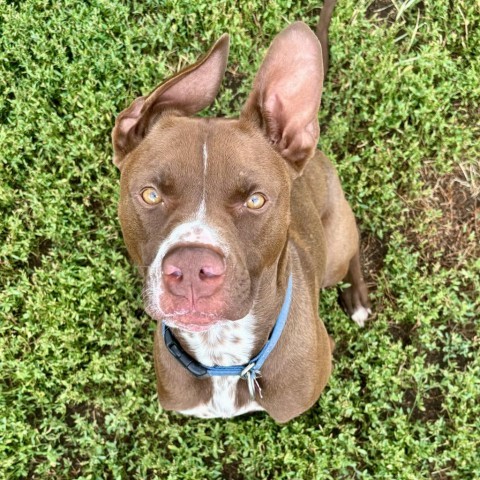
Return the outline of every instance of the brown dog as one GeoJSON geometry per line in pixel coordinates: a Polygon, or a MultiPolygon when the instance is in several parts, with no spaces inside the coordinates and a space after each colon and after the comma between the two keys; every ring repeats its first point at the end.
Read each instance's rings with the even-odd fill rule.
{"type": "MultiPolygon", "coordinates": [[[[328,334],[318,315],[319,291],[344,279],[351,286],[341,293],[347,312],[361,326],[370,313],[366,287],[360,272],[358,230],[333,165],[316,147],[319,135],[318,116],[324,73],[322,46],[307,25],[297,22],[284,29],[274,40],[255,79],[253,89],[238,119],[199,118],[191,116],[213,103],[226,68],[229,39],[224,34],[202,59],[161,84],[151,94],[138,98],[118,116],[113,132],[114,160],[121,172],[120,219],[124,238],[131,257],[144,273],[146,312],[159,321],[154,350],[159,400],[164,408],[203,417],[227,417],[262,409],[282,423],[304,412],[316,402],[330,375],[332,355],[328,334]],[[263,360],[256,365],[253,359],[262,349],[271,335],[278,342],[263,360]],[[235,374],[216,376],[213,366],[236,366],[235,374]],[[282,332],[273,331],[283,314],[286,322],[282,332]],[[291,277],[293,294],[286,290],[291,277]]],[[[326,35],[334,2],[326,0],[317,32],[326,52],[326,35]]]]}

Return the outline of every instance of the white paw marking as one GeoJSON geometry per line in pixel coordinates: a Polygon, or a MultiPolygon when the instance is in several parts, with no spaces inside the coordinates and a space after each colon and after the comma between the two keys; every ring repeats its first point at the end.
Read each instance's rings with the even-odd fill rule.
{"type": "Polygon", "coordinates": [[[371,314],[371,309],[366,309],[364,306],[360,307],[353,313],[351,317],[360,327],[364,327],[365,322],[368,318],[369,314],[371,314]]]}

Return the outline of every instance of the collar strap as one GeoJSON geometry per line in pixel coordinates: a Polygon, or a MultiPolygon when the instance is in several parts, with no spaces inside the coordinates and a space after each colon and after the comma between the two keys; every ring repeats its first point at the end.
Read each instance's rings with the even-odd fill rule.
{"type": "Polygon", "coordinates": [[[186,352],[183,349],[169,328],[162,321],[162,331],[166,347],[169,351],[179,362],[184,367],[193,375],[198,378],[210,376],[239,376],[245,379],[249,380],[249,386],[260,373],[260,370],[277,343],[282,333],[288,317],[291,303],[293,287],[292,275],[290,275],[288,281],[287,288],[283,304],[277,320],[269,337],[266,343],[258,355],[251,359],[246,365],[222,366],[206,366],[197,361],[186,352]]]}

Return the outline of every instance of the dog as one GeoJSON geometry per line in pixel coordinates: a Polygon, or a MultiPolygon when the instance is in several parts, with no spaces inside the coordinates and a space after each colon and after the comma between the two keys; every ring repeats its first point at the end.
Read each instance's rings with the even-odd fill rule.
{"type": "Polygon", "coordinates": [[[324,388],[332,370],[332,344],[318,313],[319,291],[343,280],[350,285],[340,293],[344,307],[353,320],[362,326],[371,312],[367,289],[361,273],[358,228],[334,167],[322,152],[316,149],[319,136],[318,114],[328,57],[327,32],[335,1],[326,0],[315,35],[304,22],[293,23],[275,37],[254,80],[253,88],[238,118],[202,118],[193,116],[214,101],[226,69],[229,46],[229,36],[224,34],[202,58],[159,85],[148,95],[140,97],[118,115],[112,134],[115,164],[121,171],[119,217],[127,250],[144,277],[145,311],[159,323],[153,344],[158,396],[162,408],[204,418],[229,417],[263,409],[277,422],[286,422],[311,408],[324,388]]]}

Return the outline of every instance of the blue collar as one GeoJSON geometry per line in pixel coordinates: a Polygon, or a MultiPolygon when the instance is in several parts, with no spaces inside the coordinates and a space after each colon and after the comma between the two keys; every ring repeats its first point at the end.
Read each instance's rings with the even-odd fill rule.
{"type": "Polygon", "coordinates": [[[246,365],[222,366],[206,366],[197,361],[186,352],[183,349],[168,327],[162,321],[162,332],[166,346],[169,351],[179,362],[184,367],[193,375],[198,378],[213,376],[239,376],[248,381],[248,384],[251,396],[254,397],[255,381],[256,377],[260,376],[260,370],[277,343],[282,333],[288,317],[291,303],[293,286],[292,275],[290,275],[284,300],[281,310],[271,333],[266,343],[258,355],[253,358],[246,365]]]}

